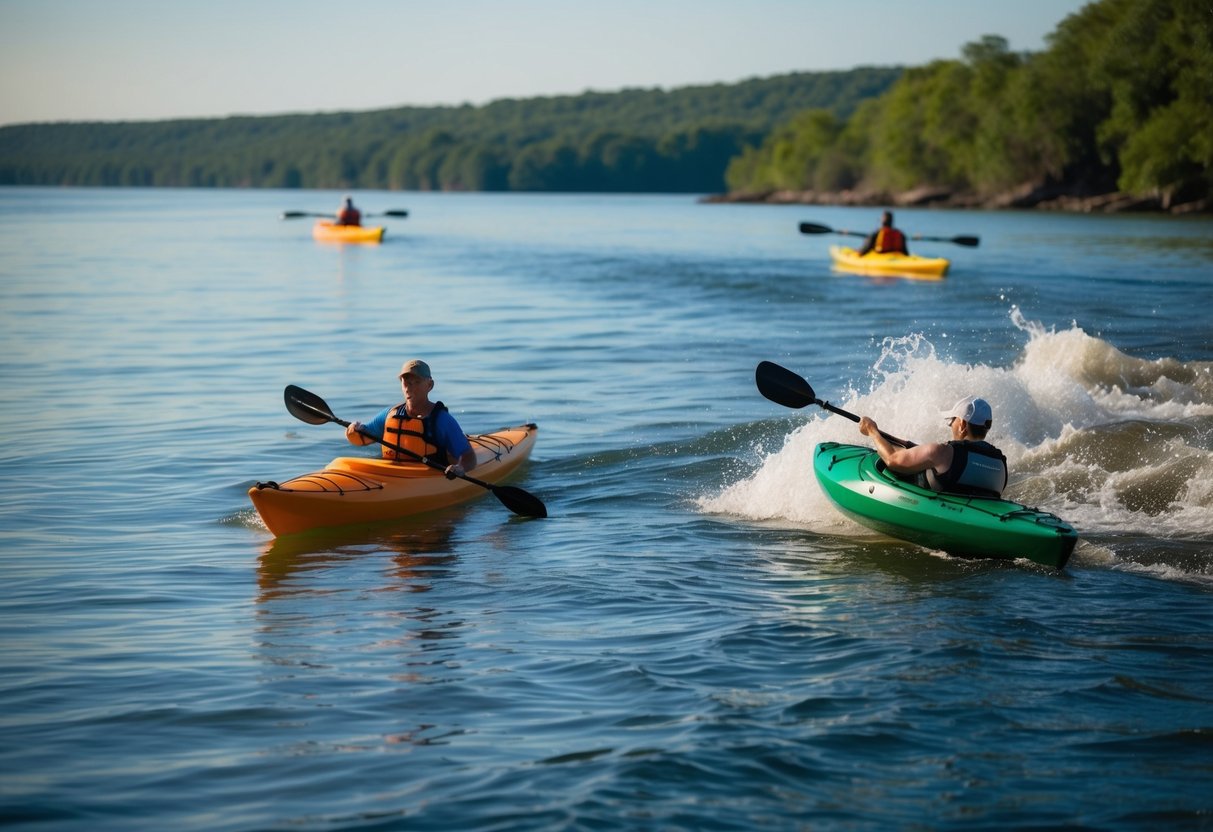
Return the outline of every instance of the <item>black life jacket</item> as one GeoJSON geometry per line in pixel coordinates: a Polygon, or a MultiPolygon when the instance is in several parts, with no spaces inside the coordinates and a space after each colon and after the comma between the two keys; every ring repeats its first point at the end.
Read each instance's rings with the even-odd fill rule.
{"type": "MultiPolygon", "coordinates": [[[[396,445],[444,466],[448,464],[446,451],[437,444],[435,425],[438,414],[447,409],[442,402],[436,402],[427,417],[414,417],[409,415],[405,402],[398,405],[389,413],[384,426],[384,441],[396,445]]],[[[415,461],[409,454],[401,454],[385,445],[382,449],[383,458],[415,461]]]]}
{"type": "Polygon", "coordinates": [[[999,498],[1006,486],[1008,475],[1006,458],[997,448],[985,441],[949,441],[949,445],[953,448],[953,460],[947,471],[940,475],[932,468],[925,472],[926,484],[935,491],[999,498]]]}

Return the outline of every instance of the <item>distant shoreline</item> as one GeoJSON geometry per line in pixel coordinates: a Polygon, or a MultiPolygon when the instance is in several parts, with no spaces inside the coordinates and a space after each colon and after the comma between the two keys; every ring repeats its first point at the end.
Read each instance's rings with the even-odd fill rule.
{"type": "Polygon", "coordinates": [[[747,204],[923,207],[985,209],[1026,209],[1080,213],[1163,213],[1173,215],[1213,213],[1213,205],[1209,198],[1167,205],[1161,197],[1141,197],[1117,191],[1098,193],[1073,193],[1062,188],[1026,186],[1019,189],[985,197],[938,188],[925,187],[897,193],[851,190],[833,192],[778,190],[713,194],[701,198],[699,202],[707,204],[747,204]]]}

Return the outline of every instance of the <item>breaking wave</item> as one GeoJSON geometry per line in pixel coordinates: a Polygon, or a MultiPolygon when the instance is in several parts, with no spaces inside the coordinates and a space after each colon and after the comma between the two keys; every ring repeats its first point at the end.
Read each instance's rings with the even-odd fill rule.
{"type": "MultiPolygon", "coordinates": [[[[1028,338],[1022,351],[1009,368],[946,361],[923,334],[886,339],[866,390],[852,389],[831,402],[853,413],[872,416],[886,432],[918,442],[946,440],[947,434],[938,412],[965,395],[980,395],[991,403],[995,421],[989,438],[1007,454],[1011,472],[1006,498],[1047,509],[1063,517],[1081,531],[1080,560],[1130,564],[1156,571],[1208,577],[1213,573],[1213,363],[1132,357],[1076,325],[1059,332],[1025,320],[1018,309],[1011,310],[1013,322],[1028,338]]],[[[810,474],[813,446],[824,441],[867,443],[853,422],[816,409],[774,449],[759,445],[760,467],[750,476],[698,501],[701,510],[749,519],[791,522],[819,534],[871,535],[835,511],[810,474]]]]}

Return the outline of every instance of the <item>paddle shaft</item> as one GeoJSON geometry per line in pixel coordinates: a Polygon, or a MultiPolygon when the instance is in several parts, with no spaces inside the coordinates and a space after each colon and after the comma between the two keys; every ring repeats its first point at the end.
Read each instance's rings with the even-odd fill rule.
{"type": "MultiPolygon", "coordinates": [[[[817,397],[812,387],[804,378],[792,371],[773,362],[763,361],[756,367],[755,378],[758,389],[763,396],[776,403],[789,408],[800,409],[810,404],[814,404],[832,413],[843,416],[858,424],[860,417],[817,397]]],[[[914,443],[904,440],[881,431],[877,431],[889,442],[906,448],[913,447],[914,443]]]]}
{"type": "MultiPolygon", "coordinates": [[[[376,436],[358,427],[357,432],[361,435],[399,453],[412,458],[436,470],[446,472],[446,467],[426,457],[376,436]]],[[[299,401],[297,404],[328,420],[348,428],[351,423],[332,414],[323,411],[305,402],[299,401]]],[[[494,490],[496,486],[465,474],[454,474],[454,476],[490,490],[494,490]]]]}
{"type": "MultiPolygon", "coordinates": [[[[826,234],[831,233],[848,236],[867,237],[867,233],[855,231],[833,229],[832,227],[815,223],[803,222],[799,224],[800,232],[806,234],[826,234]]],[[[965,235],[950,237],[942,237],[922,235],[913,235],[909,239],[916,240],[953,243],[958,245],[970,247],[978,247],[980,240],[978,236],[965,235]]]]}
{"type": "MultiPolygon", "coordinates": [[[[284,211],[281,216],[282,219],[289,219],[311,217],[332,219],[335,215],[330,213],[322,213],[298,211],[284,211]]],[[[363,214],[364,217],[373,217],[382,216],[403,218],[408,216],[408,210],[389,210],[378,213],[371,213],[363,214]]]]}
{"type": "MultiPolygon", "coordinates": [[[[837,407],[826,401],[814,399],[814,403],[826,410],[849,419],[854,422],[858,423],[862,420],[859,416],[837,407]]],[[[915,443],[898,438],[878,429],[878,433],[887,440],[893,444],[906,448],[914,447],[915,443]]]]}

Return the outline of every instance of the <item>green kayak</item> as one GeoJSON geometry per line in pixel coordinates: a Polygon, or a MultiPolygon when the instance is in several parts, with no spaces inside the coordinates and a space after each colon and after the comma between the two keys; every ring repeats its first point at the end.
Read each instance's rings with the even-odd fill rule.
{"type": "Polygon", "coordinates": [[[885,469],[876,451],[868,447],[832,442],[818,443],[814,456],[815,476],[827,495],[843,513],[863,525],[890,536],[962,557],[1023,558],[1058,569],[1064,567],[1078,539],[1074,529],[1055,515],[1006,500],[936,492],[905,481],[885,469]]]}

